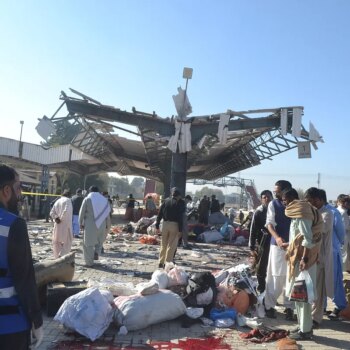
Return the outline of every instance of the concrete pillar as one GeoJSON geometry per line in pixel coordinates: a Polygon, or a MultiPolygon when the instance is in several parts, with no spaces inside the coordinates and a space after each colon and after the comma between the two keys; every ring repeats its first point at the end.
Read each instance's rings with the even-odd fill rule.
{"type": "Polygon", "coordinates": [[[177,187],[181,193],[181,196],[184,197],[186,193],[186,189],[187,167],[187,153],[173,153],[172,155],[171,178],[170,184],[170,188],[177,187]]]}

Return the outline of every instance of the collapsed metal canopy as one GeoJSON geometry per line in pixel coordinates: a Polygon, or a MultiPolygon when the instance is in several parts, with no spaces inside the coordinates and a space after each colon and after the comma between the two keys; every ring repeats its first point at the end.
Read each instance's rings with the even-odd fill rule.
{"type": "MultiPolygon", "coordinates": [[[[73,90],[81,98],[69,97],[63,91],[61,97],[68,110],[68,114],[64,119],[69,120],[71,124],[80,125],[79,131],[74,137],[71,144],[85,153],[99,160],[101,170],[116,172],[122,175],[136,175],[153,179],[167,184],[170,175],[172,163],[172,152],[167,148],[170,138],[175,132],[175,118],[162,118],[154,114],[139,112],[134,107],[132,112],[126,112],[114,107],[105,105],[85,95],[73,90]],[[117,135],[114,131],[119,129],[137,135],[141,140],[131,140],[117,135]],[[137,127],[137,134],[129,129],[128,125],[137,127]],[[126,124],[126,128],[119,125],[126,124]]],[[[276,155],[297,147],[298,139],[291,135],[293,107],[283,107],[287,112],[287,128],[288,134],[282,135],[280,131],[281,117],[281,108],[258,110],[250,110],[241,112],[229,111],[224,113],[230,117],[227,126],[227,140],[224,144],[220,144],[217,136],[219,123],[221,114],[190,117],[184,123],[190,123],[192,150],[187,153],[187,179],[198,179],[213,180],[257,165],[266,159],[271,159],[276,155]],[[266,115],[253,118],[246,116],[251,114],[266,115]]],[[[308,140],[308,133],[302,126],[301,139],[308,140]]],[[[62,119],[55,116],[50,119],[58,126],[62,119]]],[[[85,167],[85,172],[90,171],[85,167]]]]}

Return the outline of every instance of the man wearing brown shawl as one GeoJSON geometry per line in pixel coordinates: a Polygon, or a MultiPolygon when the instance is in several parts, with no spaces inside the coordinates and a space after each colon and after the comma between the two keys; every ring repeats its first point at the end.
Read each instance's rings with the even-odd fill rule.
{"type": "Polygon", "coordinates": [[[324,197],[325,192],[315,187],[311,187],[304,194],[305,198],[313,207],[317,209],[321,215],[324,224],[323,227],[319,258],[317,264],[317,299],[314,304],[312,313],[313,319],[313,329],[318,328],[323,318],[324,306],[324,302],[327,297],[332,299],[334,296],[334,279],[333,256],[332,242],[333,222],[333,213],[330,209],[326,207],[327,202],[324,197]]]}
{"type": "MultiPolygon", "coordinates": [[[[321,216],[308,202],[299,200],[298,194],[296,190],[292,188],[285,191],[282,195],[282,200],[286,206],[285,215],[292,219],[290,229],[289,245],[287,250],[286,257],[288,261],[288,265],[286,294],[290,295],[294,282],[300,271],[307,270],[312,280],[315,294],[316,296],[316,262],[318,258],[319,249],[323,224],[321,216]]],[[[308,340],[312,339],[312,304],[300,302],[295,302],[296,309],[298,320],[298,327],[292,331],[289,337],[296,340],[308,340]]]]}

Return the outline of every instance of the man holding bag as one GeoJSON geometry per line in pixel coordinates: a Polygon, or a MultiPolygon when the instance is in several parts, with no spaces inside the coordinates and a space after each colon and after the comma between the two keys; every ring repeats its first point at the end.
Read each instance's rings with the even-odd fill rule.
{"type": "MultiPolygon", "coordinates": [[[[316,264],[319,252],[322,234],[323,224],[321,215],[306,201],[299,200],[298,194],[296,190],[292,188],[283,192],[282,197],[283,202],[286,206],[285,215],[291,219],[289,242],[286,257],[288,263],[287,280],[286,295],[290,295],[296,280],[300,272],[307,271],[311,278],[305,283],[310,285],[312,280],[314,295],[316,295],[316,280],[317,268],[316,264]]],[[[312,326],[313,326],[312,317],[312,305],[313,299],[306,302],[295,302],[296,309],[298,320],[298,327],[290,332],[289,337],[296,340],[311,340],[313,335],[312,326]]]]}

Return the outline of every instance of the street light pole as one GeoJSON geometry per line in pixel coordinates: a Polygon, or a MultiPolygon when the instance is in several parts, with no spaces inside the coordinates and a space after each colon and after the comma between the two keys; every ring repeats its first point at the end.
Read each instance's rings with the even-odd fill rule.
{"type": "Polygon", "coordinates": [[[19,158],[22,158],[23,145],[22,142],[22,134],[24,121],[22,120],[20,121],[21,127],[20,132],[19,147],[18,151],[19,153],[19,158]]]}
{"type": "MultiPolygon", "coordinates": [[[[170,178],[170,187],[165,189],[165,195],[167,196],[170,188],[177,187],[180,191],[180,192],[183,197],[185,196],[186,186],[187,159],[187,153],[181,153],[177,150],[176,152],[172,153],[172,162],[171,166],[172,170],[170,178]]],[[[179,108],[178,115],[180,121],[185,122],[186,120],[186,115],[189,114],[185,111],[186,107],[187,90],[188,84],[188,80],[192,78],[193,69],[185,67],[183,70],[183,78],[186,79],[186,85],[184,93],[184,98],[182,104],[182,108],[179,108]]],[[[181,136],[181,128],[180,130],[180,138],[181,136]]]]}

